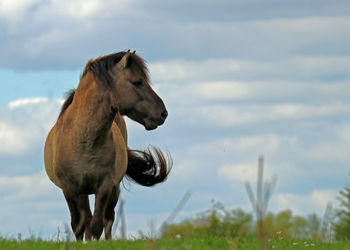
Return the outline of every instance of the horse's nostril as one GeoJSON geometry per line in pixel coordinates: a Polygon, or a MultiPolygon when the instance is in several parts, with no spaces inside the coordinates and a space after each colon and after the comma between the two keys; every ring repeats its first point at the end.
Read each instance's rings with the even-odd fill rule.
{"type": "Polygon", "coordinates": [[[165,120],[167,118],[168,114],[167,110],[164,110],[162,114],[161,113],[161,117],[165,120]]]}

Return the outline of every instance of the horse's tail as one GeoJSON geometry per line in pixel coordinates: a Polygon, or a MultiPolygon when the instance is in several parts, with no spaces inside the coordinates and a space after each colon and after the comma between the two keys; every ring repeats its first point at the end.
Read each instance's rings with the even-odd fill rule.
{"type": "Polygon", "coordinates": [[[144,186],[151,186],[165,181],[167,177],[170,172],[172,165],[172,160],[170,154],[168,154],[168,162],[164,155],[159,149],[152,147],[153,152],[149,149],[142,151],[138,150],[134,150],[128,149],[128,163],[126,173],[127,176],[137,183],[144,186]]]}

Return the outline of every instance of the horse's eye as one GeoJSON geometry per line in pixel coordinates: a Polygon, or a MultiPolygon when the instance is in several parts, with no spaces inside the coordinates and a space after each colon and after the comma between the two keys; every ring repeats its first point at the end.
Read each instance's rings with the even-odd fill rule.
{"type": "Polygon", "coordinates": [[[138,88],[142,86],[143,85],[142,81],[135,81],[137,82],[132,82],[133,85],[138,88]]]}

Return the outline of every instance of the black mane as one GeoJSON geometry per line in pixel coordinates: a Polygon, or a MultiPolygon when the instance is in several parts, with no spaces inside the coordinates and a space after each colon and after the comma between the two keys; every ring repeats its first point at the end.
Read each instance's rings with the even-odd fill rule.
{"type": "Polygon", "coordinates": [[[63,104],[61,108],[60,114],[59,114],[58,118],[61,117],[61,116],[71,103],[72,103],[76,89],[73,89],[69,90],[66,94],[66,99],[63,104]]]}
{"type": "MultiPolygon", "coordinates": [[[[101,82],[110,86],[113,84],[113,80],[109,72],[115,64],[117,64],[127,52],[119,52],[117,53],[111,54],[99,57],[93,60],[89,60],[84,69],[83,73],[81,77],[82,78],[90,71],[93,73],[94,77],[100,80],[101,82]]],[[[140,57],[135,54],[131,53],[127,65],[134,73],[137,73],[141,75],[145,81],[149,82],[148,70],[145,61],[140,57]]]]}

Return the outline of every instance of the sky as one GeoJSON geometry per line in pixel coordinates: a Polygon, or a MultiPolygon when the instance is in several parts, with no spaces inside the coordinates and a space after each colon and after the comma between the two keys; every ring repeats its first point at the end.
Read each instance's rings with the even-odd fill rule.
{"type": "Polygon", "coordinates": [[[43,147],[46,136],[56,120],[66,92],[78,85],[81,72],[89,59],[119,51],[134,50],[147,61],[153,88],[163,98],[170,115],[162,126],[153,131],[146,131],[143,126],[127,119],[130,148],[141,149],[154,145],[172,154],[173,170],[165,183],[149,188],[125,182],[120,196],[125,200],[125,214],[129,236],[137,236],[138,229],[149,232],[151,223],[159,227],[188,189],[193,193],[176,220],[193,218],[196,214],[209,208],[212,200],[221,201],[226,207],[252,210],[243,184],[248,180],[255,188],[258,156],[264,155],[266,179],[277,175],[277,184],[269,204],[269,211],[276,212],[288,209],[299,215],[314,213],[322,216],[329,201],[336,207],[338,191],[350,183],[350,1],[302,0],[285,1],[277,0],[184,1],[152,0],[148,1],[124,0],[0,0],[0,236],[17,237],[18,232],[27,238],[31,233],[48,238],[56,235],[58,226],[63,233],[64,224],[69,224],[69,213],[61,190],[49,181],[44,170],[43,147]]]}

